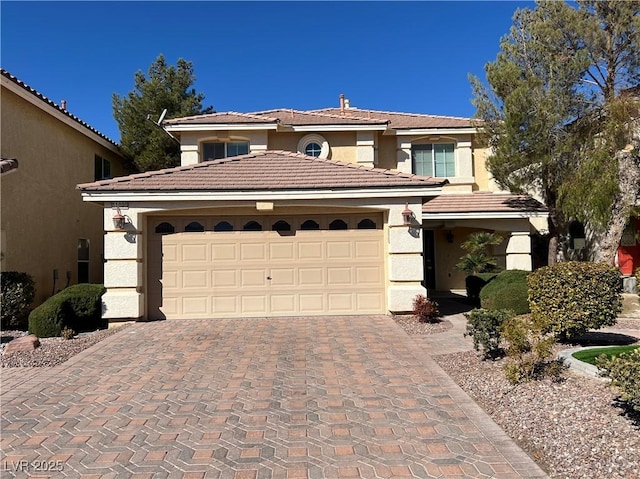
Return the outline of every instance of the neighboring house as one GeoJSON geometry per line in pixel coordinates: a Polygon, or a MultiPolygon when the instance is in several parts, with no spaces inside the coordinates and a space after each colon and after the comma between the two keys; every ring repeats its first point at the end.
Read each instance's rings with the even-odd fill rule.
{"type": "Polygon", "coordinates": [[[84,202],[75,187],[78,183],[108,178],[123,174],[123,157],[115,143],[67,111],[65,105],[56,104],[3,69],[1,77],[1,271],[18,271],[32,274],[36,285],[35,306],[67,285],[82,282],[103,283],[103,241],[102,212],[100,208],[84,202]]]}
{"type": "Polygon", "coordinates": [[[164,121],[163,127],[181,143],[181,167],[80,185],[84,200],[104,204],[105,250],[105,316],[113,321],[129,318],[179,318],[382,313],[411,311],[413,298],[430,290],[464,292],[464,274],[454,267],[462,254],[460,246],[470,232],[481,230],[499,231],[506,239],[495,251],[507,268],[531,269],[532,219],[546,218],[543,206],[527,197],[498,193],[485,167],[486,149],[479,143],[472,119],[356,109],[341,96],[340,107],[309,111],[282,109],[249,113],[223,112],[164,121]]]}

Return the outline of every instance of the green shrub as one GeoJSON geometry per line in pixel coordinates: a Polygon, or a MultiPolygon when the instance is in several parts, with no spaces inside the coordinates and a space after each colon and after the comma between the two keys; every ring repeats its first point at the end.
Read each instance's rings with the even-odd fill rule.
{"type": "Polygon", "coordinates": [[[35,295],[35,284],[32,276],[26,273],[13,271],[1,273],[1,289],[0,326],[2,329],[25,328],[31,304],[35,295]]]}
{"type": "Polygon", "coordinates": [[[482,308],[494,310],[510,310],[516,315],[525,314],[529,312],[527,277],[530,273],[528,271],[516,270],[508,270],[500,273],[480,290],[480,302],[482,308]]]}
{"type": "Polygon", "coordinates": [[[79,284],[68,287],[50,298],[41,305],[33,310],[29,317],[29,332],[39,337],[56,337],[61,336],[63,329],[67,328],[77,332],[91,331],[106,327],[105,323],[101,316],[102,308],[101,297],[106,290],[102,285],[90,284],[79,284]]]}
{"type": "Polygon", "coordinates": [[[507,345],[507,356],[511,359],[504,367],[506,376],[510,383],[516,384],[546,377],[559,378],[564,368],[560,361],[552,359],[555,340],[553,335],[546,332],[547,326],[544,322],[537,321],[530,315],[521,315],[507,319],[503,324],[501,330],[503,338],[507,345]]]}
{"type": "Polygon", "coordinates": [[[467,319],[466,331],[465,336],[472,336],[474,349],[479,352],[482,347],[482,351],[485,358],[499,358],[505,353],[501,347],[501,332],[502,324],[514,314],[508,310],[497,310],[475,309],[465,315],[467,319]]]}
{"type": "Polygon", "coordinates": [[[635,411],[640,411],[640,349],[636,349],[632,351],[608,358],[604,355],[596,360],[596,364],[600,369],[600,376],[611,378],[611,385],[617,387],[621,392],[621,399],[629,404],[635,411]]]}
{"type": "Polygon", "coordinates": [[[75,336],[75,332],[71,329],[67,327],[61,331],[61,337],[66,340],[70,340],[71,339],[75,336]]]}
{"type": "Polygon", "coordinates": [[[103,285],[97,284],[78,284],[70,286],[58,293],[67,300],[71,307],[74,316],[72,320],[69,324],[70,328],[77,332],[84,332],[106,327],[102,319],[102,304],[101,297],[106,291],[103,285]]]}
{"type": "Polygon", "coordinates": [[[434,323],[438,322],[441,315],[439,311],[439,307],[438,303],[425,297],[424,295],[418,295],[414,298],[413,305],[413,315],[421,322],[434,323]]]}
{"type": "Polygon", "coordinates": [[[604,263],[580,262],[566,262],[538,269],[529,276],[529,299],[532,316],[537,320],[545,322],[552,333],[561,341],[583,334],[591,329],[597,329],[615,324],[622,307],[622,284],[620,272],[614,267],[604,263]]]}
{"type": "Polygon", "coordinates": [[[69,322],[73,315],[71,307],[64,297],[55,295],[34,309],[29,316],[28,323],[29,332],[40,338],[53,337],[59,337],[63,329],[68,326],[69,322]]]}

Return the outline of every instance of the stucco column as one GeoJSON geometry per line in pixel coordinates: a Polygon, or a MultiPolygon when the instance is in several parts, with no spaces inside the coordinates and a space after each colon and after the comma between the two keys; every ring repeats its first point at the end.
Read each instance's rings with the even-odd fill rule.
{"type": "Polygon", "coordinates": [[[506,250],[506,269],[510,270],[515,269],[530,271],[532,270],[531,243],[530,233],[527,231],[512,231],[508,240],[506,250]]]}
{"type": "Polygon", "coordinates": [[[412,172],[411,149],[412,143],[406,139],[398,138],[397,141],[397,170],[401,172],[411,174],[412,172]]]}
{"type": "Polygon", "coordinates": [[[370,167],[374,167],[375,154],[374,156],[375,138],[373,132],[357,132],[356,145],[356,149],[357,163],[370,167]]]}
{"type": "Polygon", "coordinates": [[[136,319],[142,317],[144,313],[144,300],[142,292],[143,276],[143,256],[142,233],[138,226],[142,220],[142,215],[137,214],[134,210],[121,209],[121,214],[128,218],[124,231],[119,231],[114,228],[112,217],[117,211],[110,206],[104,206],[104,227],[105,231],[104,248],[105,253],[104,278],[104,284],[107,290],[102,299],[103,303],[103,317],[112,322],[122,320],[136,319]]]}
{"type": "Polygon", "coordinates": [[[423,267],[423,243],[421,222],[422,210],[422,204],[416,199],[412,199],[408,205],[415,215],[412,226],[404,225],[402,213],[406,205],[394,205],[389,212],[388,241],[388,277],[389,283],[387,291],[388,297],[388,310],[393,313],[400,313],[412,311],[413,307],[413,301],[417,295],[427,295],[426,289],[421,284],[424,278],[423,267]]]}

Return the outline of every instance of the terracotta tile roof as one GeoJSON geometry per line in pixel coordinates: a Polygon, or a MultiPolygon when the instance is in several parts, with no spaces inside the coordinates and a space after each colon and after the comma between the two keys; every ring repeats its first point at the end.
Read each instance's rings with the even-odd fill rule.
{"type": "MultiPolygon", "coordinates": [[[[476,121],[470,118],[408,113],[383,111],[362,109],[351,107],[344,110],[344,117],[374,119],[388,121],[390,129],[409,129],[432,128],[459,128],[474,127],[476,121]]],[[[316,113],[322,113],[336,115],[341,115],[341,108],[328,108],[326,109],[312,110],[316,113]]]]}
{"type": "Polygon", "coordinates": [[[281,124],[294,126],[313,125],[351,125],[355,124],[360,125],[366,125],[370,124],[377,125],[386,125],[389,121],[382,119],[377,119],[362,117],[357,117],[328,113],[323,113],[315,111],[302,111],[290,109],[277,109],[251,113],[259,116],[266,115],[270,117],[278,118],[281,124]]]}
{"type": "Polygon", "coordinates": [[[414,187],[419,188],[441,186],[443,182],[432,178],[406,174],[380,169],[375,169],[283,151],[264,151],[186,166],[138,174],[90,183],[78,185],[78,189],[85,191],[235,191],[278,190],[310,190],[360,188],[414,187]]]}
{"type": "Polygon", "coordinates": [[[278,121],[277,117],[271,117],[264,115],[257,116],[259,115],[252,114],[229,111],[230,112],[220,112],[166,120],[162,123],[166,125],[197,124],[208,124],[212,123],[231,124],[260,124],[264,123],[268,124],[277,123],[278,121]]]}
{"type": "Polygon", "coordinates": [[[111,139],[65,109],[55,103],[44,95],[23,82],[13,75],[4,69],[0,69],[0,73],[6,78],[40,100],[61,112],[84,127],[105,140],[117,147],[119,146],[115,141],[111,139]]]}
{"type": "Polygon", "coordinates": [[[547,208],[542,204],[530,196],[524,195],[504,194],[480,192],[469,194],[444,194],[434,198],[423,205],[423,213],[433,214],[444,213],[466,213],[489,212],[546,212],[547,208]]]}
{"type": "Polygon", "coordinates": [[[8,159],[10,158],[1,158],[0,161],[0,174],[4,174],[14,170],[18,168],[18,160],[14,158],[8,159]]]}

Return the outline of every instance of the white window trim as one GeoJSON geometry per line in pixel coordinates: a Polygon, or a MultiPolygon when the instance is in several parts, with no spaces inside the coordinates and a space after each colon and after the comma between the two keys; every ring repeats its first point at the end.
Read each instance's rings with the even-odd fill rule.
{"type": "Polygon", "coordinates": [[[321,151],[318,157],[325,159],[329,157],[330,153],[330,147],[328,142],[323,136],[316,134],[308,134],[301,138],[298,143],[297,148],[298,153],[305,154],[306,148],[310,143],[318,143],[321,147],[321,151]]]}
{"type": "Polygon", "coordinates": [[[435,150],[432,149],[432,169],[434,174],[433,177],[436,178],[456,178],[459,173],[458,154],[458,142],[454,141],[413,141],[411,145],[409,156],[411,164],[411,169],[414,174],[415,170],[413,156],[414,147],[418,147],[424,145],[431,145],[432,147],[438,144],[448,144],[453,145],[454,161],[454,176],[449,176],[441,177],[435,176],[435,150]]]}

